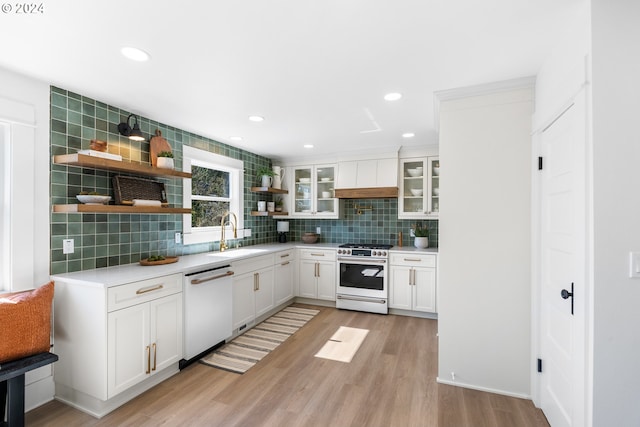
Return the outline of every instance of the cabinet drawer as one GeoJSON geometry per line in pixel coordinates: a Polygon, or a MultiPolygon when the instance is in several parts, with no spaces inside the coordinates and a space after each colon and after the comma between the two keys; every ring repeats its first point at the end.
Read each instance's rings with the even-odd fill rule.
{"type": "Polygon", "coordinates": [[[336,261],[336,250],[326,250],[320,249],[316,250],[312,249],[300,249],[300,259],[310,259],[322,261],[336,261]]]}
{"type": "Polygon", "coordinates": [[[401,253],[391,253],[390,262],[391,265],[399,265],[410,266],[419,267],[417,266],[426,267],[436,267],[436,255],[432,254],[401,253]]]}
{"type": "Polygon", "coordinates": [[[108,312],[121,309],[169,295],[182,292],[182,274],[169,275],[142,281],[134,282],[119,286],[112,287],[108,289],[108,312]]]}
{"type": "Polygon", "coordinates": [[[236,276],[268,267],[272,267],[274,263],[274,254],[265,255],[257,256],[233,262],[232,264],[232,268],[236,276]]]}
{"type": "Polygon", "coordinates": [[[284,251],[278,252],[274,254],[274,265],[279,265],[283,264],[287,262],[291,262],[295,260],[295,249],[292,249],[284,251]]]}

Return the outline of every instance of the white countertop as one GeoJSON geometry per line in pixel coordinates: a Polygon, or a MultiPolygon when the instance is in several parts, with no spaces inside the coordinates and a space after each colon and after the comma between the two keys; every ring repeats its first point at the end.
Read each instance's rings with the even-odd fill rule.
{"type": "MultiPolygon", "coordinates": [[[[257,245],[242,247],[238,249],[231,249],[224,252],[211,252],[180,256],[178,262],[163,265],[149,266],[143,266],[137,263],[75,272],[50,276],[54,280],[64,281],[69,283],[84,284],[85,286],[110,287],[147,279],[179,273],[192,273],[204,270],[223,266],[239,260],[255,256],[264,255],[293,248],[321,248],[334,249],[338,247],[339,243],[327,243],[305,244],[301,242],[288,242],[257,245]]],[[[404,247],[394,246],[390,251],[407,252],[437,253],[437,248],[418,249],[414,247],[404,247]]]]}

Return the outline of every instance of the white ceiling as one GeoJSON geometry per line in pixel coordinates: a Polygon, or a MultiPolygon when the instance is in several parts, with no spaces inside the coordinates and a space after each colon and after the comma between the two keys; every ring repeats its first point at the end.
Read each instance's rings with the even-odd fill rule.
{"type": "Polygon", "coordinates": [[[0,13],[0,66],[39,78],[52,84],[131,111],[142,116],[274,158],[320,157],[355,151],[387,150],[407,146],[438,144],[434,123],[433,92],[535,75],[563,29],[562,22],[582,0],[199,0],[168,1],[164,0],[57,0],[42,2],[45,12],[32,14],[0,13]],[[135,46],[148,52],[152,59],[145,63],[132,62],[119,54],[122,46],[135,46]],[[393,103],[382,100],[387,92],[402,92],[403,98],[393,103]],[[248,116],[256,114],[266,117],[263,123],[249,122],[248,116]],[[402,139],[403,132],[415,132],[415,139],[402,139]],[[229,136],[243,136],[241,142],[230,141],[229,136]],[[302,144],[314,144],[314,149],[305,149],[302,144]]]}

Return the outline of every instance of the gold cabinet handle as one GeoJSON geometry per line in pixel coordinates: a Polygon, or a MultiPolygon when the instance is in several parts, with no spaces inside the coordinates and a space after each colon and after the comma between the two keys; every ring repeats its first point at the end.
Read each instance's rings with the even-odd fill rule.
{"type": "Polygon", "coordinates": [[[153,350],[154,354],[153,359],[153,366],[152,370],[154,371],[156,370],[157,360],[157,350],[156,343],[153,343],[153,350]]]}
{"type": "Polygon", "coordinates": [[[279,257],[284,258],[291,256],[290,255],[289,253],[288,253],[286,254],[284,254],[279,257]]]}
{"type": "Polygon", "coordinates": [[[256,275],[257,289],[259,292],[260,288],[260,277],[259,273],[255,273],[256,275]]]}
{"type": "Polygon", "coordinates": [[[254,291],[257,291],[258,289],[258,273],[254,273],[254,291]]]}
{"type": "Polygon", "coordinates": [[[423,260],[419,259],[414,259],[408,258],[404,258],[404,261],[409,262],[420,262],[423,260]]]}
{"type": "Polygon", "coordinates": [[[323,253],[312,253],[309,255],[314,256],[320,256],[324,257],[326,255],[323,253]]]}
{"type": "Polygon", "coordinates": [[[151,363],[150,354],[150,346],[146,346],[147,358],[147,365],[146,374],[150,374],[150,367],[151,363]]]}
{"type": "Polygon", "coordinates": [[[163,285],[161,284],[159,285],[154,286],[147,288],[142,288],[137,290],[136,293],[138,295],[158,290],[163,289],[163,285]]]}
{"type": "Polygon", "coordinates": [[[197,285],[205,282],[215,280],[233,275],[234,275],[234,271],[229,271],[223,274],[205,278],[199,279],[195,279],[191,280],[191,284],[197,285]]]}
{"type": "Polygon", "coordinates": [[[281,263],[281,266],[284,266],[290,264],[290,261],[285,261],[287,262],[281,263]]]}

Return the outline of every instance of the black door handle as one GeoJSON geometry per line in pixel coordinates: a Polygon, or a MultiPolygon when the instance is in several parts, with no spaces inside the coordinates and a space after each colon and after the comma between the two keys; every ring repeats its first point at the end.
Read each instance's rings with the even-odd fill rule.
{"type": "Polygon", "coordinates": [[[569,292],[568,290],[564,289],[561,290],[561,296],[564,300],[565,299],[571,298],[571,313],[573,316],[574,312],[574,284],[572,281],[571,286],[571,291],[569,292]]]}

